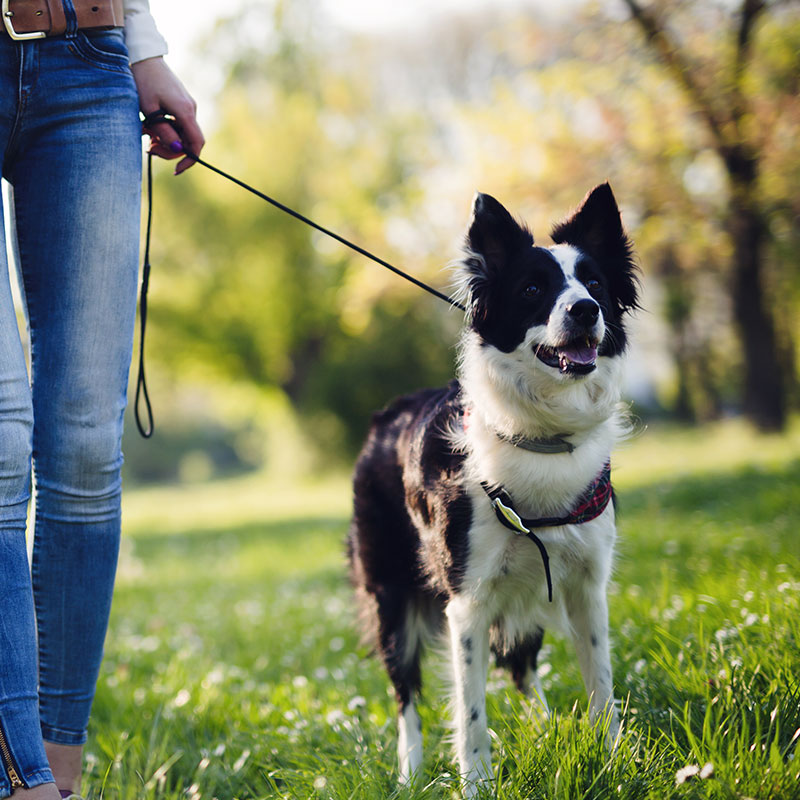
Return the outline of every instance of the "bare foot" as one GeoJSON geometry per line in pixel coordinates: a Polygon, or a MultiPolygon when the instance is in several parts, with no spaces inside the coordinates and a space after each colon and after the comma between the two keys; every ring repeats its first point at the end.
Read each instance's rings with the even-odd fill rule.
{"type": "Polygon", "coordinates": [[[60,794],[54,783],[47,783],[31,789],[17,789],[11,795],[12,800],[60,800],[60,794]]]}
{"type": "Polygon", "coordinates": [[[75,746],[58,744],[45,741],[45,751],[58,789],[71,791],[78,794],[80,789],[80,782],[82,771],[82,760],[83,748],[80,744],[75,746]]]}

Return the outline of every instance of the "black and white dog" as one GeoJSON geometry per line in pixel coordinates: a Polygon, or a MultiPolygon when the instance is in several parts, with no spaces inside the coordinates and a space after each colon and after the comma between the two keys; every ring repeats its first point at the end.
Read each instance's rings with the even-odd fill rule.
{"type": "Polygon", "coordinates": [[[553,230],[554,247],[536,247],[531,232],[519,225],[499,202],[485,194],[476,195],[459,279],[469,318],[460,347],[460,379],[447,387],[406,396],[376,415],[354,472],[354,519],[347,544],[361,612],[396,690],[399,707],[399,765],[401,781],[408,782],[418,773],[422,758],[422,735],[415,704],[421,684],[420,659],[423,644],[447,623],[453,672],[456,749],[465,795],[472,796],[492,776],[484,694],[491,647],[508,666],[521,690],[532,682],[541,696],[535,668],[544,628],[557,628],[572,635],[589,698],[591,718],[607,712],[608,738],[613,741],[618,731],[610,665],[606,587],[611,569],[615,526],[609,474],[610,452],[626,426],[620,409],[621,357],[627,345],[623,316],[637,305],[637,282],[631,247],[608,183],[591,190],[578,210],[553,230]]]}

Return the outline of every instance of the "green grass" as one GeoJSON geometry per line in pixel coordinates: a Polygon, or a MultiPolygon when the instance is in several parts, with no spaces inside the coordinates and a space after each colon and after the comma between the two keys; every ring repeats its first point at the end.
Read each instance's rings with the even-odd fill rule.
{"type": "MultiPolygon", "coordinates": [[[[449,747],[440,661],[429,658],[421,713],[426,740],[425,778],[414,792],[396,789],[394,705],[382,667],[358,643],[343,555],[350,491],[345,476],[307,485],[253,476],[214,484],[131,492],[126,499],[126,530],[111,629],[90,731],[85,793],[89,798],[427,798],[452,798],[458,782],[449,747]]],[[[543,655],[543,681],[554,715],[544,722],[498,670],[490,673],[489,708],[497,782],[490,798],[742,798],[800,798],[800,756],[795,758],[800,716],[800,426],[783,437],[760,438],[735,422],[701,430],[657,429],[639,435],[616,454],[614,476],[620,502],[620,547],[610,600],[616,690],[624,705],[624,736],[612,757],[586,719],[586,699],[570,644],[548,635],[543,655]],[[713,774],[678,784],[675,776],[684,766],[713,764],[713,774]]]]}

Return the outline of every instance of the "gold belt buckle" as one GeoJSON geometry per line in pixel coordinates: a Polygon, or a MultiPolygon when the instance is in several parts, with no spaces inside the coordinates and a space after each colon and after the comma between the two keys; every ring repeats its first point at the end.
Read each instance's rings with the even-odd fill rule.
{"type": "Polygon", "coordinates": [[[19,33],[14,30],[12,19],[15,13],[9,9],[10,0],[2,0],[2,13],[3,23],[10,38],[14,40],[20,41],[43,38],[47,36],[45,31],[37,31],[26,33],[19,33]]]}

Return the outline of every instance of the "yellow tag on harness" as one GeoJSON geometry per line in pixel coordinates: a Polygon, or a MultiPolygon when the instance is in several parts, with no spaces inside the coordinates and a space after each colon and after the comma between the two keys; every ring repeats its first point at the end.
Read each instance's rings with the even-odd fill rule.
{"type": "Polygon", "coordinates": [[[528,534],[531,532],[523,523],[521,519],[514,509],[507,506],[497,497],[492,502],[493,508],[500,514],[510,523],[512,527],[520,533],[528,534]]]}

